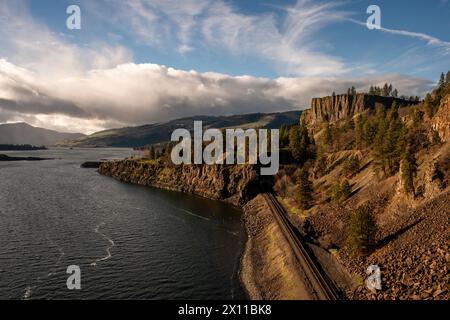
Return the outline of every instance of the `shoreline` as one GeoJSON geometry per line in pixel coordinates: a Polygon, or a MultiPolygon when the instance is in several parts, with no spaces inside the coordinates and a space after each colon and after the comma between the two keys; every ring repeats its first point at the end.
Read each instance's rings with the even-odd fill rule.
{"type": "Polygon", "coordinates": [[[261,194],[262,190],[258,186],[258,179],[249,166],[227,168],[222,166],[204,168],[199,166],[173,167],[169,168],[154,164],[141,163],[128,160],[112,162],[103,162],[98,169],[98,173],[123,182],[186,193],[224,202],[243,211],[242,220],[246,239],[239,257],[238,277],[247,299],[252,300],[309,300],[314,298],[307,280],[293,253],[291,248],[274,218],[268,204],[261,194]]]}

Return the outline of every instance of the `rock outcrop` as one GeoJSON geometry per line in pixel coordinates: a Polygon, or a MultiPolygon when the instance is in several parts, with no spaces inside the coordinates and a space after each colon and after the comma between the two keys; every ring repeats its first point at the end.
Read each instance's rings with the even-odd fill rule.
{"type": "Polygon", "coordinates": [[[223,200],[231,203],[237,206],[241,206],[264,190],[271,187],[269,178],[259,176],[257,168],[251,165],[189,165],[167,166],[161,163],[136,160],[124,160],[120,161],[110,161],[102,163],[99,168],[99,173],[109,176],[121,181],[171,190],[198,195],[215,200],[223,200]]]}
{"type": "Polygon", "coordinates": [[[399,107],[414,104],[417,102],[405,100],[399,98],[378,96],[375,95],[361,94],[352,95],[344,94],[342,95],[329,96],[321,98],[313,98],[311,102],[311,107],[302,113],[301,119],[305,121],[310,128],[325,121],[333,122],[350,117],[352,117],[357,114],[366,112],[371,110],[375,110],[378,106],[383,106],[386,108],[390,108],[395,100],[399,107]]]}
{"type": "Polygon", "coordinates": [[[432,122],[432,126],[433,130],[437,131],[442,141],[445,142],[450,140],[450,95],[448,95],[442,100],[438,111],[433,118],[432,122]]]}

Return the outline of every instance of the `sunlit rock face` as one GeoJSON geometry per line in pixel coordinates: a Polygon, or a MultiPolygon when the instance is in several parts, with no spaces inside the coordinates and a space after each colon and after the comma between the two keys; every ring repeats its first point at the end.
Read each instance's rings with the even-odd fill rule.
{"type": "Polygon", "coordinates": [[[450,140],[450,95],[448,95],[442,100],[438,111],[434,117],[432,122],[432,126],[433,130],[437,131],[442,141],[445,142],[450,140]]]}
{"type": "Polygon", "coordinates": [[[144,161],[134,160],[124,160],[122,161],[115,161],[105,162],[100,165],[99,172],[104,175],[109,176],[121,181],[137,184],[156,187],[198,195],[216,200],[223,200],[231,203],[237,206],[241,206],[254,197],[260,192],[270,189],[270,177],[258,175],[259,170],[253,165],[175,165],[168,166],[162,163],[149,163],[144,161]]]}
{"type": "Polygon", "coordinates": [[[344,94],[342,95],[338,95],[312,99],[310,109],[302,113],[302,119],[311,127],[324,122],[335,122],[348,117],[352,117],[357,114],[373,110],[379,107],[383,106],[389,109],[396,100],[398,107],[415,104],[415,102],[398,98],[378,96],[376,95],[360,94],[352,95],[344,94]]]}

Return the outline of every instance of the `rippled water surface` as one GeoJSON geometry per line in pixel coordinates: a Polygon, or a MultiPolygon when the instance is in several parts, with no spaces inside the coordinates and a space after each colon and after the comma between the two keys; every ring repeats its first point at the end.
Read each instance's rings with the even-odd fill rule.
{"type": "Polygon", "coordinates": [[[2,152],[10,155],[48,157],[56,159],[37,162],[0,162],[0,299],[49,299],[53,298],[100,299],[227,299],[244,297],[237,275],[244,238],[240,211],[223,203],[183,194],[127,184],[99,175],[95,169],[81,169],[80,165],[83,161],[110,158],[123,158],[133,153],[129,149],[52,149],[44,151],[22,152],[2,152]],[[69,265],[78,265],[81,269],[81,291],[69,291],[66,285],[67,277],[66,270],[69,265]]]}

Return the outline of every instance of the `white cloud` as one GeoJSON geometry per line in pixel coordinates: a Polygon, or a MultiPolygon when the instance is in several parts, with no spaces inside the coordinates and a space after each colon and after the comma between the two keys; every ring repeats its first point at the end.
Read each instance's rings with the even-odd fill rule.
{"type": "Polygon", "coordinates": [[[86,70],[101,68],[109,68],[133,60],[131,52],[123,46],[113,46],[100,42],[92,43],[87,47],[80,47],[69,42],[66,36],[54,33],[43,24],[34,20],[28,9],[25,1],[19,0],[15,1],[0,1],[0,15],[6,19],[0,19],[0,56],[37,73],[44,74],[49,78],[58,78],[70,75],[79,76],[86,70]]]}
{"type": "MultiPolygon", "coordinates": [[[[386,33],[414,38],[424,41],[429,45],[439,47],[444,49],[444,54],[450,54],[450,42],[442,40],[433,36],[424,33],[418,32],[413,32],[405,30],[392,29],[384,27],[380,27],[380,29],[374,29],[379,30],[386,33]]],[[[353,19],[348,19],[346,20],[364,27],[366,28],[367,24],[363,22],[353,19]]]]}
{"type": "MultiPolygon", "coordinates": [[[[349,69],[346,63],[337,58],[317,51],[313,36],[317,29],[348,16],[333,5],[299,1],[296,6],[283,8],[286,16],[281,25],[274,14],[247,15],[240,13],[226,2],[204,0],[183,2],[183,7],[174,1],[131,0],[126,2],[113,0],[115,4],[123,6],[122,15],[109,15],[108,6],[101,12],[124,28],[129,28],[143,40],[158,46],[172,35],[176,34],[178,51],[186,55],[197,49],[194,34],[201,34],[205,43],[238,55],[255,55],[265,58],[287,74],[295,74],[300,76],[271,79],[246,76],[235,77],[225,74],[179,70],[155,64],[135,64],[130,51],[125,47],[94,43],[85,47],[71,44],[64,35],[54,34],[44,25],[35,21],[28,11],[24,1],[0,1],[0,22],[0,122],[25,121],[34,125],[67,131],[93,132],[99,129],[156,122],[182,117],[203,114],[210,115],[281,111],[307,108],[312,97],[332,94],[331,91],[342,92],[354,85],[360,90],[389,81],[403,93],[409,95],[423,95],[430,83],[425,80],[396,74],[374,75],[363,77],[341,76],[349,69]]],[[[86,5],[101,5],[106,3],[90,1],[86,5]]]]}
{"type": "Polygon", "coordinates": [[[21,114],[34,116],[32,125],[48,121],[59,127],[85,128],[84,132],[106,127],[132,125],[159,122],[187,116],[200,115],[238,114],[257,112],[273,112],[308,108],[311,97],[329,95],[332,91],[345,92],[348,87],[354,85],[361,90],[365,90],[371,85],[381,85],[385,82],[391,82],[403,93],[410,95],[423,94],[430,84],[425,80],[393,74],[381,75],[356,78],[325,77],[306,77],[270,79],[247,76],[234,77],[224,74],[177,70],[156,64],[123,64],[111,69],[93,70],[81,78],[73,77],[56,81],[48,81],[38,75],[0,59],[0,110],[16,111],[14,118],[21,114]]]}

